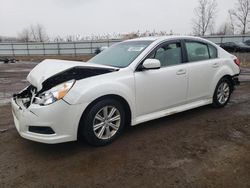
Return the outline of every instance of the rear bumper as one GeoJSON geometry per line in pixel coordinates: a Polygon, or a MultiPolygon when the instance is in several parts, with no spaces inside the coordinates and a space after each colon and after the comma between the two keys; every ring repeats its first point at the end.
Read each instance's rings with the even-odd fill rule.
{"type": "Polygon", "coordinates": [[[81,104],[77,105],[70,105],[62,100],[56,102],[50,105],[44,106],[36,105],[32,104],[29,108],[21,108],[18,104],[14,98],[11,102],[12,110],[15,126],[17,130],[22,137],[33,141],[50,144],[62,143],[63,142],[73,141],[77,139],[77,134],[79,122],[82,114],[86,106],[81,104]],[[53,130],[53,132],[47,133],[41,133],[31,132],[35,129],[31,129],[31,127],[38,127],[46,130],[48,127],[53,130]]]}

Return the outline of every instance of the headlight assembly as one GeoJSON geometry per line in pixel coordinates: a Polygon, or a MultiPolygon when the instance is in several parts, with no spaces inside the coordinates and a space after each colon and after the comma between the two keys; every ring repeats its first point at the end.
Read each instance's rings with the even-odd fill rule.
{"type": "Polygon", "coordinates": [[[54,87],[49,90],[44,92],[40,94],[36,97],[34,98],[34,102],[35,104],[44,105],[48,105],[53,103],[63,98],[68,92],[71,89],[75,82],[75,80],[72,80],[65,82],[54,87]]]}

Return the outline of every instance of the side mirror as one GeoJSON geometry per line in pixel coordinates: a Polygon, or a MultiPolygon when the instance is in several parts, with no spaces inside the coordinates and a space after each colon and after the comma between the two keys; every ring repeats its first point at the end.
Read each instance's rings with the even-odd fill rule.
{"type": "Polygon", "coordinates": [[[161,64],[159,60],[157,59],[147,59],[143,62],[142,67],[144,69],[159,69],[161,66],[161,64]]]}

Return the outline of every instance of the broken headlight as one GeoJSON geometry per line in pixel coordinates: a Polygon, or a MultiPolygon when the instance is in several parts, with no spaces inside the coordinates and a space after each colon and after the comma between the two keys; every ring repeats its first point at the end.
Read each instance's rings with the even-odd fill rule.
{"type": "Polygon", "coordinates": [[[53,103],[63,98],[68,92],[71,89],[75,82],[75,80],[72,80],[65,82],[54,87],[49,90],[44,92],[40,94],[36,97],[35,96],[34,102],[35,104],[44,105],[48,105],[53,103]]]}

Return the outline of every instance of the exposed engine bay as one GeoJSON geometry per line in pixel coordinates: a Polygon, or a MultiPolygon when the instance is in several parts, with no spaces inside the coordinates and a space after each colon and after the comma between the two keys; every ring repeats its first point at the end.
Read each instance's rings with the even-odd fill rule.
{"type": "Polygon", "coordinates": [[[31,104],[34,99],[34,96],[35,98],[37,91],[36,93],[37,89],[33,86],[31,85],[27,87],[19,93],[18,94],[14,94],[13,97],[17,104],[21,107],[23,107],[28,108],[31,104]],[[21,102],[23,103],[20,103],[21,102]]]}

